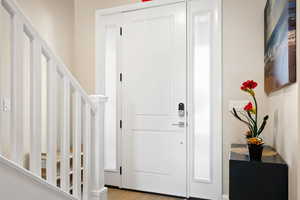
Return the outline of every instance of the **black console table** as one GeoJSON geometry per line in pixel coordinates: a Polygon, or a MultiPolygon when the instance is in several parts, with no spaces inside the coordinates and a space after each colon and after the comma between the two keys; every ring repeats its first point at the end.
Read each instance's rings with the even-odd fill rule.
{"type": "Polygon", "coordinates": [[[274,149],[269,146],[265,146],[261,162],[255,161],[250,161],[249,158],[247,145],[239,144],[234,144],[231,146],[230,161],[230,200],[288,200],[288,166],[278,153],[274,149]]]}

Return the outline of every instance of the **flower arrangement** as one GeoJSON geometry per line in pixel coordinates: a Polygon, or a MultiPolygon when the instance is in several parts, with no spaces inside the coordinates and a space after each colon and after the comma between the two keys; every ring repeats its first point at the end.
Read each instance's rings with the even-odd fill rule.
{"type": "Polygon", "coordinates": [[[250,152],[250,146],[256,148],[254,147],[259,147],[262,151],[262,146],[264,143],[261,137],[260,136],[262,133],[267,123],[269,117],[267,114],[263,119],[263,120],[261,124],[259,124],[258,119],[258,106],[256,97],[254,89],[259,85],[253,80],[249,80],[243,83],[242,82],[241,90],[247,93],[252,97],[253,101],[253,102],[249,101],[249,102],[244,108],[242,111],[237,111],[234,107],[231,112],[234,117],[243,123],[247,126],[249,130],[247,133],[246,137],[248,142],[249,150],[250,152]]]}

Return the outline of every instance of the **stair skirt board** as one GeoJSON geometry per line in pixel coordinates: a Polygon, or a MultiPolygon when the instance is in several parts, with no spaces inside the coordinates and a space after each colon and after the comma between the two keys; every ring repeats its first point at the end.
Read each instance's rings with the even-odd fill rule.
{"type": "MultiPolygon", "coordinates": [[[[41,185],[49,190],[50,190],[53,192],[55,192],[62,197],[69,200],[78,200],[78,199],[67,193],[55,186],[49,183],[48,182],[29,171],[19,166],[13,162],[0,155],[0,170],[2,167],[6,167],[8,169],[12,169],[17,173],[21,174],[21,175],[26,177],[31,181],[35,182],[37,184],[41,185]]],[[[25,196],[24,194],[24,199],[26,199],[25,196]]]]}

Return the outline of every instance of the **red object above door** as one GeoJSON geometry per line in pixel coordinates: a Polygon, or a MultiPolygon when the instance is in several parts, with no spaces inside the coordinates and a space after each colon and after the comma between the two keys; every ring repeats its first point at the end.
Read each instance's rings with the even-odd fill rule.
{"type": "Polygon", "coordinates": [[[153,0],[140,0],[143,2],[148,2],[153,0]]]}

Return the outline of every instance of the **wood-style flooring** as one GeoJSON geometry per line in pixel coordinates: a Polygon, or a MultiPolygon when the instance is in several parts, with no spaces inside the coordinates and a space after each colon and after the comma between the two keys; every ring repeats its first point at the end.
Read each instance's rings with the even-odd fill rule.
{"type": "Polygon", "coordinates": [[[108,188],[108,200],[182,200],[184,199],[165,196],[154,194],[145,193],[132,191],[116,189],[114,188],[108,188]]]}

